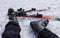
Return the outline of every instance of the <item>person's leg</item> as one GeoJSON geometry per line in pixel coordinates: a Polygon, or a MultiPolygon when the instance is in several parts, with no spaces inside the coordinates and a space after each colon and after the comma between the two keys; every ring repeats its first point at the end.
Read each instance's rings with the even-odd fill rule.
{"type": "Polygon", "coordinates": [[[43,20],[45,19],[38,21],[34,21],[30,23],[31,26],[33,30],[37,32],[38,34],[37,38],[60,38],[55,34],[53,33],[49,30],[45,28],[49,22],[49,20],[43,20]]]}
{"type": "Polygon", "coordinates": [[[46,28],[45,28],[40,32],[39,33],[37,38],[40,38],[40,36],[46,38],[60,38],[58,36],[46,28]]]}
{"type": "Polygon", "coordinates": [[[5,29],[2,35],[2,38],[20,38],[20,34],[21,28],[20,30],[19,24],[15,23],[17,22],[11,21],[5,26],[5,29]]]}
{"type": "Polygon", "coordinates": [[[2,38],[20,38],[20,33],[21,29],[18,22],[16,15],[16,11],[15,13],[14,11],[11,7],[8,11],[9,20],[10,20],[5,27],[5,29],[3,33],[2,34],[2,38]]]}

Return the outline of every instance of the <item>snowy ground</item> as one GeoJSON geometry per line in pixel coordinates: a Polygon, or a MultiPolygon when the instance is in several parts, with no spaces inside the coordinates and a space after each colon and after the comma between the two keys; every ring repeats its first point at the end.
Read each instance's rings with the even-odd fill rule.
{"type": "MultiPolygon", "coordinates": [[[[16,8],[17,9],[21,7],[28,10],[29,9],[35,7],[35,8],[48,9],[49,6],[51,9],[46,11],[40,12],[41,13],[45,15],[51,15],[57,17],[59,17],[60,19],[60,12],[59,14],[60,10],[60,0],[0,0],[0,38],[1,38],[1,35],[4,30],[5,25],[7,24],[9,20],[8,19],[7,15],[8,11],[8,8],[14,8],[16,12],[16,8]]],[[[25,19],[21,18],[18,18],[21,29],[22,30],[20,34],[21,34],[21,38],[36,38],[36,36],[34,32],[31,28],[30,26],[30,22],[37,19],[38,20],[40,19],[36,18],[23,18],[25,19]]],[[[60,21],[51,21],[51,19],[47,27],[47,28],[56,34],[60,37],[60,28],[59,24],[60,26],[60,21]]]]}

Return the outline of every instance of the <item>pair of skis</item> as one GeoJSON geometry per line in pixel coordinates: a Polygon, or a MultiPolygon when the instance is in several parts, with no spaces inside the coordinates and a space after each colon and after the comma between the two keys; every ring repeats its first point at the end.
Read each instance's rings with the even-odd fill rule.
{"type": "Polygon", "coordinates": [[[25,10],[21,8],[16,11],[18,12],[15,12],[13,8],[9,8],[8,13],[9,18],[10,16],[9,17],[10,13],[12,15],[11,13],[13,12],[16,13],[16,17],[22,17],[33,18],[38,18],[49,19],[54,19],[60,21],[60,19],[52,16],[45,16],[41,14],[37,14],[39,13],[31,15],[27,15],[28,12],[37,11],[41,12],[42,11],[46,11],[46,9],[38,10],[35,8],[33,8],[29,10],[25,11],[25,10]]]}

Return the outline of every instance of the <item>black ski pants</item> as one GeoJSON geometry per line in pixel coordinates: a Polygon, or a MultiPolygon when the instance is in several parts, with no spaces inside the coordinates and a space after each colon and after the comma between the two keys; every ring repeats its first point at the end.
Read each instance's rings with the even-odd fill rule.
{"type": "Polygon", "coordinates": [[[58,36],[49,30],[45,28],[46,29],[44,29],[38,34],[37,38],[60,38],[58,36]]]}
{"type": "Polygon", "coordinates": [[[10,23],[9,21],[5,27],[5,29],[3,33],[2,34],[2,38],[20,38],[20,32],[21,30],[19,24],[13,21],[10,21],[10,23]]]}
{"type": "MultiPolygon", "coordinates": [[[[21,28],[20,28],[19,24],[13,21],[10,21],[10,23],[9,21],[5,27],[5,29],[3,33],[2,34],[2,38],[21,38],[20,35],[21,28]]],[[[38,34],[37,38],[60,38],[55,34],[53,33],[49,30],[45,28],[46,29],[44,29],[38,34]]]]}

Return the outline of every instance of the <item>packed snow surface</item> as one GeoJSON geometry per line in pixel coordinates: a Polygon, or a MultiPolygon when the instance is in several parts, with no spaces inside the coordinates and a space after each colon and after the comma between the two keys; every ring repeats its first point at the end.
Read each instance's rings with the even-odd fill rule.
{"type": "MultiPolygon", "coordinates": [[[[32,8],[43,9],[47,9],[47,11],[38,12],[38,13],[40,13],[44,15],[50,15],[51,16],[60,18],[60,0],[0,0],[0,38],[2,37],[2,34],[4,30],[5,26],[9,21],[8,16],[7,17],[8,10],[9,8],[13,8],[15,11],[20,8],[23,8],[27,10],[32,8]],[[51,9],[48,9],[49,8],[51,9]]],[[[18,18],[19,24],[21,28],[21,30],[20,35],[21,33],[21,38],[37,38],[37,34],[35,34],[35,33],[30,26],[30,22],[33,21],[41,20],[38,18],[18,18]]],[[[45,28],[47,28],[60,37],[60,21],[53,20],[49,20],[49,23],[47,27],[45,28]]],[[[37,12],[33,12],[28,14],[31,14],[35,13],[36,15],[37,12]]]]}

